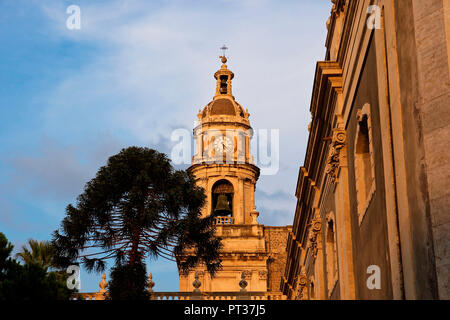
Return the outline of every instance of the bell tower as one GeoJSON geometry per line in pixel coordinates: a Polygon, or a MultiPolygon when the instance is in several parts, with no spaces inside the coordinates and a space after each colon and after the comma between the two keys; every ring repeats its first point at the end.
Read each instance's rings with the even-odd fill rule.
{"type": "Polygon", "coordinates": [[[211,102],[197,112],[198,121],[194,129],[195,151],[193,158],[192,166],[188,169],[194,176],[198,185],[204,188],[207,196],[206,203],[202,211],[204,217],[215,212],[218,216],[215,221],[217,236],[222,238],[223,248],[221,254],[223,268],[213,279],[202,265],[198,267],[187,275],[180,274],[180,291],[191,291],[196,271],[198,273],[202,291],[211,292],[240,291],[238,284],[243,272],[248,283],[247,291],[267,291],[268,267],[268,260],[269,256],[264,235],[264,226],[258,223],[257,218],[259,214],[255,205],[255,186],[261,170],[254,164],[250,151],[250,143],[253,133],[249,120],[250,114],[235,99],[232,93],[232,81],[234,74],[227,66],[227,59],[224,55],[220,57],[222,63],[220,68],[214,75],[216,82],[216,91],[211,102]]]}

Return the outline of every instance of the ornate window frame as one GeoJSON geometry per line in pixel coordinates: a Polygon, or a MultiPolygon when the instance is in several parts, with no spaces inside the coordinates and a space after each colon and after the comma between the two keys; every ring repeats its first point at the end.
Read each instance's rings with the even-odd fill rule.
{"type": "Polygon", "coordinates": [[[376,191],[375,174],[375,166],[374,155],[373,138],[372,121],[370,104],[366,103],[357,113],[357,127],[354,144],[354,157],[355,161],[354,167],[357,205],[358,221],[360,226],[376,191]],[[368,133],[367,131],[368,140],[369,154],[368,159],[365,159],[363,153],[359,152],[361,142],[363,138],[360,124],[365,120],[366,117],[368,133]],[[370,162],[370,176],[367,176],[366,168],[363,167],[368,165],[363,163],[368,161],[370,162]]]}

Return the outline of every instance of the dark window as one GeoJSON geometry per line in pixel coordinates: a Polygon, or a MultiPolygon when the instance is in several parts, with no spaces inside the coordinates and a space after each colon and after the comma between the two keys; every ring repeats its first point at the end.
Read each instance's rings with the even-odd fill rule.
{"type": "Polygon", "coordinates": [[[223,94],[227,94],[227,83],[228,77],[226,76],[220,76],[220,93],[223,94]]]}

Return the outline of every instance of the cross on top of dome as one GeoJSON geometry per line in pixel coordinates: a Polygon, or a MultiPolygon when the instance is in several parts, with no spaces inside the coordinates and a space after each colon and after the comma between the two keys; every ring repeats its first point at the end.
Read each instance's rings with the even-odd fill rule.
{"type": "Polygon", "coordinates": [[[227,59],[225,55],[225,51],[228,50],[228,46],[227,48],[225,44],[220,48],[223,52],[223,55],[218,58],[221,58],[222,63],[224,63],[224,65],[227,61],[227,59]]]}

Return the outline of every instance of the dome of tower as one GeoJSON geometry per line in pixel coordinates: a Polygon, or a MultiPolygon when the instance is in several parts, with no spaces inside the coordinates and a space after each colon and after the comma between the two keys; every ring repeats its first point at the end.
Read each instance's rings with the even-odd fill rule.
{"type": "Polygon", "coordinates": [[[234,116],[239,117],[243,119],[248,119],[248,114],[244,110],[240,104],[234,100],[226,98],[221,98],[212,101],[205,106],[201,112],[201,118],[209,117],[222,116],[234,116]]]}
{"type": "Polygon", "coordinates": [[[241,105],[237,102],[232,94],[231,81],[234,77],[234,73],[228,69],[226,64],[227,60],[225,57],[221,57],[222,65],[220,69],[214,74],[214,78],[217,80],[216,89],[216,93],[212,101],[207,104],[204,108],[199,111],[198,117],[202,122],[217,121],[226,121],[243,123],[248,125],[249,113],[243,109],[241,105]]]}
{"type": "Polygon", "coordinates": [[[231,100],[226,98],[221,98],[223,99],[218,99],[213,101],[210,106],[210,114],[213,115],[236,115],[235,108],[231,100]]]}

